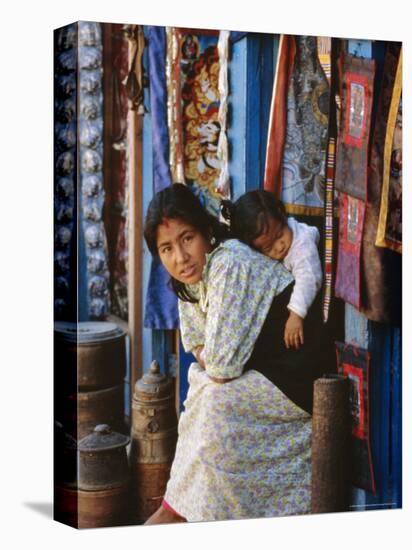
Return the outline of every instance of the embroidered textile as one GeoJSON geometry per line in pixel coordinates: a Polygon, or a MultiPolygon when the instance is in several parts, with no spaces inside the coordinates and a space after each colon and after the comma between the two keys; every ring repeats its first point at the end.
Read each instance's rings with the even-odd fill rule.
{"type": "Polygon", "coordinates": [[[342,91],[342,117],[337,148],[335,183],[335,188],[359,199],[366,200],[367,180],[368,150],[373,93],[373,83],[375,71],[375,61],[370,59],[363,59],[350,55],[346,55],[343,64],[342,91]]]}
{"type": "Polygon", "coordinates": [[[350,394],[351,440],[350,481],[356,486],[375,494],[376,490],[370,442],[369,383],[369,374],[370,356],[369,352],[353,345],[336,342],[338,369],[339,373],[347,376],[350,381],[350,394]]]}
{"type": "MultiPolygon", "coordinates": [[[[221,98],[219,88],[219,78],[223,78],[221,71],[217,41],[215,34],[205,37],[203,31],[197,36],[186,31],[182,37],[181,54],[182,97],[183,105],[182,117],[183,123],[184,158],[184,169],[185,181],[199,198],[203,205],[214,215],[218,217],[221,198],[226,198],[227,188],[218,189],[223,160],[218,155],[219,140],[222,129],[219,114],[221,98]],[[202,51],[202,44],[207,44],[202,51]]],[[[220,141],[222,148],[225,141],[220,141]]]]}
{"type": "Polygon", "coordinates": [[[344,193],[340,193],[340,200],[339,245],[335,291],[335,295],[341,298],[359,309],[361,305],[360,278],[360,256],[365,208],[365,203],[344,193]]]}
{"type": "Polygon", "coordinates": [[[336,151],[337,129],[337,103],[336,99],[339,79],[337,64],[339,40],[333,38],[330,45],[329,68],[330,74],[328,78],[330,85],[329,110],[328,135],[327,157],[324,205],[324,252],[323,265],[324,277],[323,300],[323,320],[326,324],[329,318],[335,272],[336,260],[336,253],[334,245],[336,238],[334,230],[336,226],[334,218],[334,206],[338,199],[334,184],[335,176],[336,151]]]}
{"type": "Polygon", "coordinates": [[[402,256],[390,249],[376,246],[376,241],[383,185],[384,151],[390,107],[393,93],[401,47],[401,43],[391,42],[386,45],[385,57],[375,125],[371,145],[371,156],[368,183],[368,198],[365,215],[365,224],[362,245],[362,292],[363,304],[362,311],[369,320],[400,325],[401,321],[402,301],[401,283],[402,263],[402,256]]]}
{"type": "Polygon", "coordinates": [[[402,99],[401,95],[402,89],[402,54],[400,54],[391,103],[389,113],[387,131],[385,142],[384,155],[383,178],[382,194],[376,245],[387,247],[398,252],[402,252],[402,99]]]}
{"type": "Polygon", "coordinates": [[[329,88],[327,80],[320,64],[318,57],[316,37],[306,36],[295,37],[296,45],[296,51],[295,62],[288,90],[288,104],[286,139],[283,159],[282,176],[282,199],[286,204],[287,210],[292,213],[288,205],[297,205],[306,207],[306,214],[318,215],[324,204],[324,187],[326,160],[328,115],[329,107],[329,88]]]}
{"type": "Polygon", "coordinates": [[[167,60],[166,67],[168,107],[169,149],[169,161],[172,177],[174,183],[184,183],[183,142],[181,83],[181,52],[182,38],[179,29],[172,27],[166,27],[167,41],[167,60]]]}

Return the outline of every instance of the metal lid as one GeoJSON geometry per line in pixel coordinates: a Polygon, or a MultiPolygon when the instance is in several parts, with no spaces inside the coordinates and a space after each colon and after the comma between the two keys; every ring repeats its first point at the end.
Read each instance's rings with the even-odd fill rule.
{"type": "Polygon", "coordinates": [[[103,321],[97,321],[93,322],[81,322],[77,323],[67,322],[56,322],[54,325],[55,334],[60,338],[70,342],[83,343],[90,343],[111,340],[122,337],[126,334],[124,330],[117,325],[116,323],[103,321]]]}
{"type": "Polygon", "coordinates": [[[95,427],[93,432],[79,441],[78,449],[81,451],[103,451],[112,450],[117,448],[124,447],[129,443],[130,439],[128,436],[112,431],[109,425],[105,424],[100,424],[95,427]]]}
{"type": "Polygon", "coordinates": [[[171,379],[165,374],[160,372],[160,367],[158,361],[154,360],[150,365],[149,372],[144,375],[141,379],[136,382],[135,389],[135,393],[144,392],[142,393],[157,394],[162,393],[167,390],[168,390],[172,383],[171,379]]]}

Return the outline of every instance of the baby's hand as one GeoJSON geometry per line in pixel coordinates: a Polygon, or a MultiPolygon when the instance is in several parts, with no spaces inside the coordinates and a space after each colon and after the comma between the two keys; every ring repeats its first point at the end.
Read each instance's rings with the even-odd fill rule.
{"type": "Polygon", "coordinates": [[[298,315],[292,311],[291,311],[288,319],[285,326],[284,337],[284,341],[287,349],[293,348],[297,349],[304,343],[303,328],[303,319],[298,315]]]}

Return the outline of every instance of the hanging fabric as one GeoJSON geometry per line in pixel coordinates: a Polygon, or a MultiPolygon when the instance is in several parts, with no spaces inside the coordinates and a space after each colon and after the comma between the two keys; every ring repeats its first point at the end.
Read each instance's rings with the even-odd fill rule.
{"type": "Polygon", "coordinates": [[[339,247],[337,265],[337,270],[335,288],[335,295],[359,309],[361,305],[361,268],[360,259],[365,209],[365,203],[362,201],[344,193],[340,193],[339,247]]]}
{"type": "MultiPolygon", "coordinates": [[[[125,82],[129,73],[129,45],[122,25],[113,25],[113,32],[111,44],[113,60],[112,65],[112,106],[113,110],[111,148],[105,153],[110,155],[111,179],[110,191],[111,197],[111,221],[109,247],[109,252],[111,275],[111,309],[114,314],[125,320],[128,319],[128,222],[129,215],[128,208],[128,163],[127,159],[128,153],[128,95],[125,82]]],[[[95,261],[100,261],[100,257],[96,255],[95,261]]]]}
{"type": "Polygon", "coordinates": [[[336,342],[338,370],[339,374],[346,375],[350,381],[350,396],[349,400],[351,423],[351,440],[350,444],[351,450],[350,456],[349,481],[355,486],[376,494],[376,489],[370,439],[370,411],[369,402],[370,388],[369,383],[370,353],[363,349],[353,345],[336,342]]]}
{"type": "Polygon", "coordinates": [[[220,172],[216,188],[217,192],[225,198],[230,198],[229,163],[227,132],[227,121],[228,99],[229,90],[228,81],[229,35],[230,37],[230,31],[220,31],[218,44],[219,62],[220,64],[218,85],[220,100],[218,115],[218,122],[220,125],[220,130],[217,148],[217,157],[220,163],[220,172]]]}
{"type": "MultiPolygon", "coordinates": [[[[150,106],[152,129],[153,175],[153,188],[154,194],[172,184],[169,162],[169,141],[167,121],[167,95],[166,72],[166,32],[164,27],[150,26],[148,30],[148,49],[150,84],[150,106]]],[[[179,322],[176,296],[168,285],[169,277],[158,257],[153,257],[152,262],[147,293],[144,327],[154,329],[173,329],[178,328],[179,322]]]]}
{"type": "Polygon", "coordinates": [[[191,31],[187,29],[179,29],[182,34],[181,51],[182,112],[184,153],[184,171],[185,181],[207,210],[215,216],[219,216],[221,199],[229,197],[227,181],[227,150],[225,146],[227,78],[227,34],[223,33],[220,37],[218,32],[191,31]],[[220,88],[224,96],[221,98],[220,88]]]}
{"type": "Polygon", "coordinates": [[[375,68],[375,60],[358,58],[348,54],[344,56],[343,65],[342,88],[342,124],[337,147],[335,185],[337,189],[359,199],[366,200],[367,188],[367,177],[368,151],[371,117],[375,68]]]}
{"type": "Polygon", "coordinates": [[[172,27],[166,27],[167,43],[167,61],[166,66],[167,88],[167,95],[169,139],[169,161],[172,178],[174,183],[185,183],[184,172],[183,147],[183,142],[181,84],[181,49],[182,39],[179,29],[172,27]]]}
{"type": "Polygon", "coordinates": [[[276,71],[274,79],[269,122],[266,155],[264,179],[264,189],[273,192],[279,199],[281,195],[282,181],[282,163],[286,133],[287,109],[287,93],[296,52],[295,37],[286,35],[280,35],[276,66],[276,71]]]}
{"type": "Polygon", "coordinates": [[[126,89],[131,105],[131,110],[135,111],[141,116],[144,112],[144,100],[143,77],[143,68],[142,61],[144,49],[144,34],[142,26],[133,25],[132,37],[134,44],[134,51],[128,75],[126,81],[126,89]]]}
{"type": "Polygon", "coordinates": [[[288,87],[286,136],[282,164],[282,190],[281,197],[285,204],[288,212],[295,215],[318,216],[323,216],[324,200],[329,101],[329,84],[319,61],[316,38],[311,36],[296,36],[295,40],[296,44],[296,54],[291,79],[288,87]]]}
{"type": "Polygon", "coordinates": [[[376,242],[383,185],[384,163],[384,153],[386,138],[389,129],[388,124],[390,108],[395,86],[401,43],[389,42],[386,47],[380,90],[374,129],[371,141],[371,156],[369,168],[368,189],[368,200],[366,206],[361,262],[362,262],[362,311],[368,319],[379,322],[389,323],[399,326],[402,318],[402,294],[400,290],[402,286],[402,255],[388,248],[377,247],[376,242]]]}
{"type": "Polygon", "coordinates": [[[329,43],[324,40],[320,43],[318,37],[318,47],[320,62],[330,85],[329,106],[328,138],[327,157],[325,190],[324,237],[324,256],[323,261],[324,275],[323,298],[323,321],[326,323],[328,321],[332,295],[335,262],[334,243],[334,207],[336,202],[334,185],[336,153],[337,127],[337,113],[336,96],[339,84],[339,77],[337,68],[339,41],[338,39],[332,39],[329,43]],[[327,53],[327,48],[328,44],[330,47],[329,56],[327,53]]]}
{"type": "Polygon", "coordinates": [[[376,245],[389,248],[397,252],[402,252],[402,96],[402,52],[399,57],[392,98],[389,111],[387,132],[385,140],[384,152],[383,179],[382,194],[377,234],[376,245]]]}

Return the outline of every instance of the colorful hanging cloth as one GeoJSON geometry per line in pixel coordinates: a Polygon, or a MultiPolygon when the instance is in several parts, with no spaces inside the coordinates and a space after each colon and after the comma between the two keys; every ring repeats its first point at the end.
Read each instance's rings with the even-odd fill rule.
{"type": "Polygon", "coordinates": [[[220,100],[218,115],[218,122],[220,125],[220,130],[217,148],[217,157],[220,162],[220,172],[216,188],[217,192],[226,198],[230,198],[229,165],[228,145],[227,134],[227,121],[228,99],[229,92],[228,77],[229,38],[230,31],[220,31],[219,35],[218,48],[220,68],[219,69],[219,78],[218,85],[220,100]]]}
{"type": "Polygon", "coordinates": [[[187,29],[179,29],[182,34],[181,53],[182,112],[184,152],[184,168],[185,182],[209,211],[215,216],[219,215],[221,198],[229,198],[227,171],[227,149],[225,149],[226,127],[225,105],[227,92],[227,33],[219,34],[219,32],[191,31],[187,29]],[[224,94],[221,99],[220,88],[224,94]]]}
{"type": "Polygon", "coordinates": [[[393,96],[401,47],[401,43],[390,42],[385,45],[384,65],[382,72],[382,78],[379,93],[379,100],[371,144],[371,157],[369,169],[368,188],[368,200],[366,206],[364,231],[362,245],[362,254],[361,258],[363,279],[362,284],[362,312],[369,320],[393,324],[399,326],[402,318],[402,255],[390,249],[376,246],[376,242],[383,185],[384,163],[384,155],[386,136],[389,130],[388,123],[390,108],[393,96]]]}
{"type": "Polygon", "coordinates": [[[369,397],[370,393],[369,380],[370,352],[350,344],[336,342],[338,370],[339,374],[346,375],[350,381],[350,396],[349,400],[351,424],[351,429],[349,481],[355,486],[376,494],[376,489],[370,439],[370,416],[369,397]]]}
{"type": "Polygon", "coordinates": [[[359,199],[366,201],[367,191],[367,177],[368,151],[371,117],[375,68],[374,59],[360,58],[348,54],[344,56],[343,65],[342,88],[342,123],[338,141],[336,165],[335,188],[359,199]]]}
{"type": "Polygon", "coordinates": [[[383,177],[382,195],[378,227],[376,242],[376,246],[386,247],[400,253],[402,252],[402,96],[402,52],[400,53],[391,102],[390,106],[384,152],[383,177]]]}
{"type": "MultiPolygon", "coordinates": [[[[150,102],[152,129],[153,175],[153,188],[154,194],[172,184],[169,162],[169,141],[167,121],[166,51],[166,33],[164,27],[156,26],[148,26],[148,49],[150,84],[150,102]]],[[[168,285],[169,277],[158,257],[153,257],[152,262],[146,301],[146,306],[144,320],[144,327],[154,329],[173,329],[178,328],[179,322],[177,304],[177,298],[168,285]]]]}
{"type": "Polygon", "coordinates": [[[321,45],[322,47],[319,56],[323,68],[330,85],[328,135],[327,162],[326,169],[324,227],[325,232],[324,239],[324,256],[323,260],[324,272],[323,297],[323,320],[326,324],[328,320],[332,296],[335,263],[334,242],[334,220],[335,192],[334,186],[336,151],[337,129],[337,114],[336,95],[339,80],[337,68],[338,49],[339,39],[333,39],[327,43],[324,39],[320,44],[318,39],[318,52],[321,45]],[[330,46],[329,56],[327,53],[327,45],[330,46]]]}
{"type": "Polygon", "coordinates": [[[181,96],[181,55],[182,37],[179,29],[172,27],[166,27],[167,43],[167,61],[166,66],[167,88],[167,95],[169,139],[169,162],[173,180],[174,183],[185,183],[184,172],[183,143],[183,136],[181,96]]]}
{"type": "Polygon", "coordinates": [[[296,215],[323,216],[324,201],[328,122],[329,100],[329,87],[327,79],[319,61],[316,37],[308,36],[296,36],[295,40],[296,44],[296,54],[291,79],[288,87],[286,136],[282,164],[282,190],[281,197],[285,204],[288,212],[296,215]]]}
{"type": "Polygon", "coordinates": [[[272,192],[280,199],[282,187],[282,163],[286,133],[287,109],[287,93],[290,79],[295,57],[296,49],[294,36],[280,35],[279,45],[277,55],[276,71],[274,79],[268,130],[264,179],[264,189],[272,192]]]}
{"type": "Polygon", "coordinates": [[[360,260],[365,210],[365,203],[359,199],[350,196],[345,193],[340,193],[339,247],[337,265],[337,270],[335,288],[335,295],[359,309],[361,305],[361,260],[360,260]]]}

